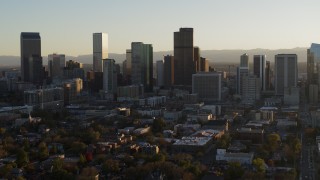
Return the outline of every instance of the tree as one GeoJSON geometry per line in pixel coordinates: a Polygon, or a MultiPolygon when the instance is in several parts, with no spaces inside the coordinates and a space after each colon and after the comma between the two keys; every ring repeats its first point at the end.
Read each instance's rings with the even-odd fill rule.
{"type": "Polygon", "coordinates": [[[228,134],[223,134],[219,140],[218,140],[216,144],[217,148],[220,148],[227,149],[231,141],[230,135],[228,134]]]}
{"type": "Polygon", "coordinates": [[[163,133],[161,132],[165,129],[164,128],[166,125],[165,121],[161,118],[156,118],[158,119],[154,119],[152,127],[152,131],[155,133],[163,133]]]}
{"type": "Polygon", "coordinates": [[[107,174],[110,173],[118,173],[120,170],[119,165],[119,161],[110,159],[109,159],[107,160],[106,160],[102,167],[102,171],[107,174]]]}
{"type": "Polygon", "coordinates": [[[53,172],[57,172],[61,170],[63,170],[63,165],[64,163],[62,159],[60,158],[56,158],[53,160],[52,167],[53,165],[52,170],[53,172]]]}
{"type": "Polygon", "coordinates": [[[40,160],[44,160],[48,158],[49,154],[49,152],[47,146],[44,142],[42,142],[38,145],[38,149],[39,155],[38,153],[40,160]]]}
{"type": "Polygon", "coordinates": [[[230,164],[229,162],[229,167],[225,172],[225,179],[238,179],[242,177],[244,173],[244,169],[242,168],[240,163],[238,162],[231,162],[230,164]]]}
{"type": "Polygon", "coordinates": [[[273,152],[277,150],[279,146],[279,142],[281,141],[279,134],[273,133],[274,134],[269,134],[267,137],[267,141],[268,141],[267,143],[269,148],[271,152],[273,152]]]}
{"type": "Polygon", "coordinates": [[[27,154],[23,149],[19,149],[17,154],[16,161],[17,164],[19,168],[20,166],[20,168],[23,167],[29,163],[29,158],[27,154]]]}
{"type": "Polygon", "coordinates": [[[87,161],[84,155],[80,154],[79,161],[78,163],[81,167],[85,166],[85,165],[87,161]]]}
{"type": "Polygon", "coordinates": [[[256,169],[259,173],[260,172],[265,173],[266,168],[265,170],[265,164],[264,160],[260,158],[257,158],[253,160],[253,165],[256,169]]]}

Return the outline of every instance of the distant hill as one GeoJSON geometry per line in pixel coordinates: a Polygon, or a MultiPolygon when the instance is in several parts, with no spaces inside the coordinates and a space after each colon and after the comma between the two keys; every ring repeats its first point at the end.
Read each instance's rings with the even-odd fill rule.
{"type": "MultiPolygon", "coordinates": [[[[252,56],[255,54],[266,54],[268,60],[270,60],[273,64],[274,60],[274,56],[277,54],[298,54],[298,62],[306,62],[307,54],[307,48],[299,47],[298,48],[286,49],[279,49],[273,50],[265,49],[235,50],[201,50],[201,56],[207,58],[212,63],[239,63],[241,54],[247,53],[250,58],[250,62],[252,62],[252,56]]],[[[20,65],[20,56],[0,56],[0,67],[5,66],[16,66],[20,65]]],[[[72,59],[80,62],[86,64],[92,64],[92,53],[87,55],[80,55],[76,57],[72,56],[66,56],[66,60],[72,59]]],[[[173,50],[169,51],[164,51],[154,52],[154,61],[163,59],[163,55],[164,56],[168,54],[173,54],[173,50]]],[[[125,54],[110,53],[109,58],[115,59],[117,63],[122,63],[125,58],[125,54]]],[[[47,56],[44,56],[44,65],[47,65],[47,56]]]]}

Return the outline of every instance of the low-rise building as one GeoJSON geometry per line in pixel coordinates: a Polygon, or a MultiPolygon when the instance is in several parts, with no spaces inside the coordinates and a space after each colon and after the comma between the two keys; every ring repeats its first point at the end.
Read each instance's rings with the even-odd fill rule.
{"type": "Polygon", "coordinates": [[[241,164],[246,164],[251,165],[253,160],[254,154],[252,153],[230,153],[226,152],[226,149],[217,149],[217,151],[216,160],[219,161],[235,162],[239,162],[241,164]]]}
{"type": "Polygon", "coordinates": [[[176,121],[180,118],[182,117],[182,111],[170,111],[166,110],[165,112],[164,110],[163,117],[165,121],[176,121]]]}
{"type": "Polygon", "coordinates": [[[212,147],[213,143],[213,139],[210,137],[199,137],[189,136],[187,137],[183,137],[175,142],[172,146],[173,151],[178,153],[179,152],[197,153],[198,152],[207,152],[212,147]]]}
{"type": "Polygon", "coordinates": [[[248,141],[248,140],[252,142],[254,144],[262,144],[264,141],[264,130],[262,129],[243,128],[242,128],[241,129],[237,129],[236,134],[236,140],[241,140],[248,141]]]}
{"type": "Polygon", "coordinates": [[[139,128],[134,130],[133,133],[133,134],[137,135],[141,135],[147,133],[151,130],[150,127],[147,127],[143,128],[139,128]]]}

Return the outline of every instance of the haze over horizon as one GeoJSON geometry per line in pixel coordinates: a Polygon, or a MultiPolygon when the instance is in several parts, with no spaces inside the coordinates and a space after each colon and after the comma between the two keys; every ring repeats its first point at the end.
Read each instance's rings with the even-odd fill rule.
{"type": "Polygon", "coordinates": [[[20,56],[20,32],[40,32],[42,44],[42,57],[55,52],[73,56],[92,54],[92,32],[106,32],[109,36],[109,52],[123,54],[126,49],[130,48],[131,42],[138,41],[152,44],[155,52],[173,50],[173,32],[178,31],[180,27],[194,27],[194,45],[200,47],[201,51],[208,50],[237,50],[268,49],[272,50],[281,49],[291,49],[297,47],[309,47],[312,42],[320,42],[320,24],[316,23],[320,14],[320,1],[313,0],[301,1],[296,0],[292,1],[287,0],[279,1],[272,0],[260,2],[249,0],[231,2],[206,0],[199,2],[188,0],[182,2],[165,0],[161,1],[116,1],[112,2],[99,0],[95,1],[72,0],[66,1],[61,0],[45,2],[33,0],[28,1],[4,0],[0,9],[1,34],[0,39],[0,55],[15,56],[20,56]]]}

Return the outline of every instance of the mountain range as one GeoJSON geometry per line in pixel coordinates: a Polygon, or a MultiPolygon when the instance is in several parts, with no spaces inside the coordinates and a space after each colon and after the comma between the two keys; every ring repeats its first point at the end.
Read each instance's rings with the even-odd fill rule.
{"type": "MultiPolygon", "coordinates": [[[[244,50],[239,49],[231,50],[200,50],[201,56],[206,58],[212,63],[239,63],[241,55],[245,53],[249,54],[249,61],[252,62],[252,56],[256,54],[265,54],[268,60],[272,63],[274,62],[274,56],[277,54],[298,54],[298,62],[306,62],[307,54],[307,48],[303,47],[296,47],[298,48],[286,49],[277,49],[273,50],[267,49],[259,49],[261,48],[256,49],[244,50]]],[[[0,56],[0,67],[5,67],[20,66],[20,56],[0,56]]],[[[86,64],[92,64],[92,53],[87,55],[71,56],[66,55],[66,61],[71,59],[86,64]]],[[[125,54],[109,53],[109,58],[115,59],[117,63],[121,63],[125,60],[126,56],[125,54]]],[[[163,55],[164,56],[168,54],[173,54],[173,51],[159,51],[153,53],[154,57],[154,61],[163,59],[163,55]]],[[[43,64],[47,66],[47,56],[43,56],[44,60],[43,64]]]]}

